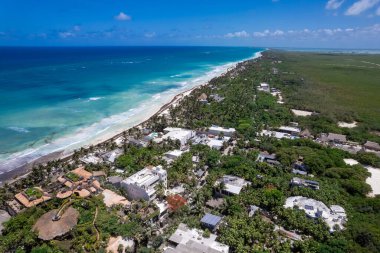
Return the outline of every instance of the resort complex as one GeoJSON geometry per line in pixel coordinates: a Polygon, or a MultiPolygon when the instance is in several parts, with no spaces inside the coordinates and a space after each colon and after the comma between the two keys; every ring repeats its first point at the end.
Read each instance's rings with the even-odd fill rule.
{"type": "Polygon", "coordinates": [[[8,181],[1,192],[0,229],[1,233],[0,252],[76,252],[199,253],[296,252],[379,252],[378,232],[379,224],[379,177],[380,153],[378,131],[363,117],[361,121],[350,114],[340,117],[339,110],[325,112],[322,107],[314,107],[297,96],[302,93],[303,77],[293,68],[287,55],[276,51],[265,51],[261,57],[239,63],[220,76],[176,96],[149,119],[95,145],[89,145],[57,160],[44,161],[31,169],[23,176],[8,181]]]}

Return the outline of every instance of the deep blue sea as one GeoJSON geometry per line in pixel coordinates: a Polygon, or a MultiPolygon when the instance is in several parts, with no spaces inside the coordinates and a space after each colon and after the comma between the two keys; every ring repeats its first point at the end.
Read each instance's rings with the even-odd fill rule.
{"type": "Polygon", "coordinates": [[[0,47],[0,171],[10,171],[17,165],[54,151],[69,150],[101,140],[106,135],[115,134],[122,129],[130,127],[149,117],[161,106],[169,101],[175,94],[203,83],[224,71],[234,63],[252,57],[262,49],[257,48],[197,47],[79,47],[62,48],[52,47],[47,48],[39,47],[0,47]]]}

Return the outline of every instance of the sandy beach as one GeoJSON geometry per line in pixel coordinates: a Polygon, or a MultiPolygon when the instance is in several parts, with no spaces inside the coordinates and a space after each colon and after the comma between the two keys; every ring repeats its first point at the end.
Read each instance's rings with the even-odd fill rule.
{"type": "MultiPolygon", "coordinates": [[[[73,153],[74,150],[82,147],[87,148],[92,145],[96,145],[113,140],[121,136],[123,132],[131,128],[140,126],[154,116],[166,113],[171,106],[175,106],[185,97],[190,95],[192,91],[200,87],[208,84],[211,79],[225,74],[230,70],[236,67],[240,63],[249,60],[258,58],[261,56],[261,52],[257,52],[253,57],[237,62],[227,64],[223,66],[223,71],[210,76],[208,79],[201,83],[195,84],[193,87],[185,88],[177,94],[160,94],[161,102],[150,106],[142,106],[139,111],[133,112],[137,117],[132,117],[122,124],[119,121],[119,126],[115,127],[108,127],[103,131],[98,131],[100,132],[88,141],[78,141],[68,146],[64,149],[52,150],[52,152],[33,159],[25,155],[23,164],[19,164],[11,169],[0,174],[0,185],[14,181],[26,175],[35,166],[39,164],[43,164],[49,161],[61,159],[69,159],[73,153]]],[[[82,129],[81,132],[86,132],[86,129],[82,129]]],[[[117,117],[115,117],[115,121],[117,121],[117,117]]],[[[79,134],[77,138],[81,138],[79,134]]]]}

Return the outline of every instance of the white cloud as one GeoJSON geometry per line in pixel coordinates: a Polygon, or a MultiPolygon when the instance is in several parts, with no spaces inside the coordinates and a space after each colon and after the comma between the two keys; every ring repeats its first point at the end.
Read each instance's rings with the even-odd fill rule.
{"type": "Polygon", "coordinates": [[[131,20],[131,17],[128,15],[122,12],[120,12],[117,16],[113,17],[117,20],[122,21],[127,21],[131,20]]]}
{"type": "Polygon", "coordinates": [[[151,33],[146,33],[143,35],[147,38],[152,38],[156,36],[156,33],[154,32],[149,32],[151,33]]]}
{"type": "Polygon", "coordinates": [[[356,2],[352,5],[352,6],[348,8],[345,14],[349,16],[354,16],[359,15],[363,12],[369,9],[370,9],[380,2],[380,0],[360,0],[356,2]]]}
{"type": "Polygon", "coordinates": [[[236,32],[232,33],[228,33],[223,37],[230,38],[245,38],[250,37],[249,33],[247,33],[247,32],[243,30],[243,31],[236,32]]]}
{"type": "Polygon", "coordinates": [[[346,0],[329,0],[326,4],[326,9],[329,10],[335,10],[341,7],[341,6],[344,2],[346,0]]]}
{"type": "Polygon", "coordinates": [[[59,33],[59,37],[66,39],[65,38],[75,37],[75,34],[71,32],[61,32],[59,33]]]}
{"type": "Polygon", "coordinates": [[[380,16],[380,7],[379,7],[376,12],[376,15],[380,16]]]}
{"type": "Polygon", "coordinates": [[[280,36],[286,34],[281,30],[277,30],[273,32],[272,35],[275,36],[280,36]]]}
{"type": "MultiPolygon", "coordinates": [[[[267,29],[268,30],[266,30],[262,32],[254,32],[253,35],[255,37],[259,37],[276,36],[282,36],[286,34],[284,31],[280,30],[276,30],[272,32],[271,31],[267,29]]],[[[294,32],[294,31],[290,30],[292,31],[288,31],[287,33],[291,33],[290,34],[294,32]]]]}

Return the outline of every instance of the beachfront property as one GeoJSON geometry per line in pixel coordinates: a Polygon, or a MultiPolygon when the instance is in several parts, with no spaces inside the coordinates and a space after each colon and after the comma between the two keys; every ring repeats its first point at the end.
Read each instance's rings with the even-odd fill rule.
{"type": "Polygon", "coordinates": [[[32,187],[34,188],[29,188],[15,195],[15,200],[16,200],[26,208],[29,208],[40,204],[51,199],[53,197],[48,194],[49,193],[44,192],[41,188],[37,187],[32,187]]]}
{"type": "Polygon", "coordinates": [[[195,229],[191,229],[187,226],[181,222],[178,227],[176,231],[172,234],[168,240],[168,247],[164,249],[164,253],[198,253],[202,252],[213,253],[229,253],[229,246],[223,244],[216,241],[217,237],[215,234],[210,234],[209,238],[203,236],[203,231],[195,229]]]}
{"type": "Polygon", "coordinates": [[[82,167],[76,168],[78,169],[73,170],[58,178],[58,182],[59,182],[65,187],[57,193],[56,197],[62,199],[70,197],[72,194],[76,194],[78,196],[83,198],[88,197],[92,194],[97,194],[103,190],[99,182],[95,177],[99,175],[104,176],[104,171],[103,173],[95,172],[95,174],[87,171],[82,167]]]}
{"type": "Polygon", "coordinates": [[[315,219],[320,218],[325,221],[329,228],[329,231],[332,232],[344,229],[344,225],[347,220],[347,216],[343,207],[337,205],[333,205],[329,208],[322,202],[313,199],[300,196],[293,196],[295,197],[290,197],[286,199],[285,208],[294,208],[296,207],[304,211],[309,218],[315,219]]]}
{"type": "Polygon", "coordinates": [[[121,187],[126,190],[129,200],[138,200],[142,199],[148,201],[154,200],[156,196],[157,186],[160,184],[162,184],[165,190],[167,187],[167,172],[160,166],[148,166],[131,176],[121,182],[121,187]]]}
{"type": "Polygon", "coordinates": [[[234,128],[226,128],[215,125],[212,125],[208,130],[208,134],[216,136],[222,135],[224,136],[231,137],[235,135],[236,131],[236,129],[234,128]]]}
{"type": "Polygon", "coordinates": [[[176,128],[168,127],[169,128],[165,128],[164,131],[165,135],[161,138],[164,139],[169,139],[175,141],[179,141],[181,146],[182,147],[186,145],[188,141],[196,135],[196,132],[192,130],[184,129],[180,128],[176,128]]]}
{"type": "Polygon", "coordinates": [[[143,148],[141,147],[146,147],[148,146],[148,142],[143,140],[138,140],[133,138],[129,138],[128,141],[128,143],[136,147],[143,148]]]}
{"type": "Polygon", "coordinates": [[[93,154],[88,154],[90,155],[87,155],[79,159],[79,160],[85,164],[98,164],[102,162],[102,159],[93,154]]]}
{"type": "Polygon", "coordinates": [[[295,177],[291,179],[290,185],[293,187],[306,187],[315,190],[319,190],[319,183],[315,181],[303,179],[301,178],[295,177]]]}
{"type": "Polygon", "coordinates": [[[224,189],[219,189],[219,193],[225,195],[236,195],[240,194],[241,190],[251,184],[251,182],[247,181],[244,179],[239,177],[228,175],[224,175],[224,176],[216,181],[215,185],[216,187],[222,184],[223,188],[224,189]]]}
{"type": "Polygon", "coordinates": [[[266,92],[270,93],[270,85],[266,83],[261,83],[258,87],[257,85],[257,90],[259,91],[266,92]]]}
{"type": "Polygon", "coordinates": [[[123,150],[121,149],[116,149],[111,151],[110,151],[103,154],[102,157],[104,161],[108,163],[113,164],[117,158],[123,154],[123,150]]]}
{"type": "Polygon", "coordinates": [[[208,102],[207,98],[209,97],[204,93],[203,93],[198,97],[198,101],[203,104],[207,104],[208,102]]]}

